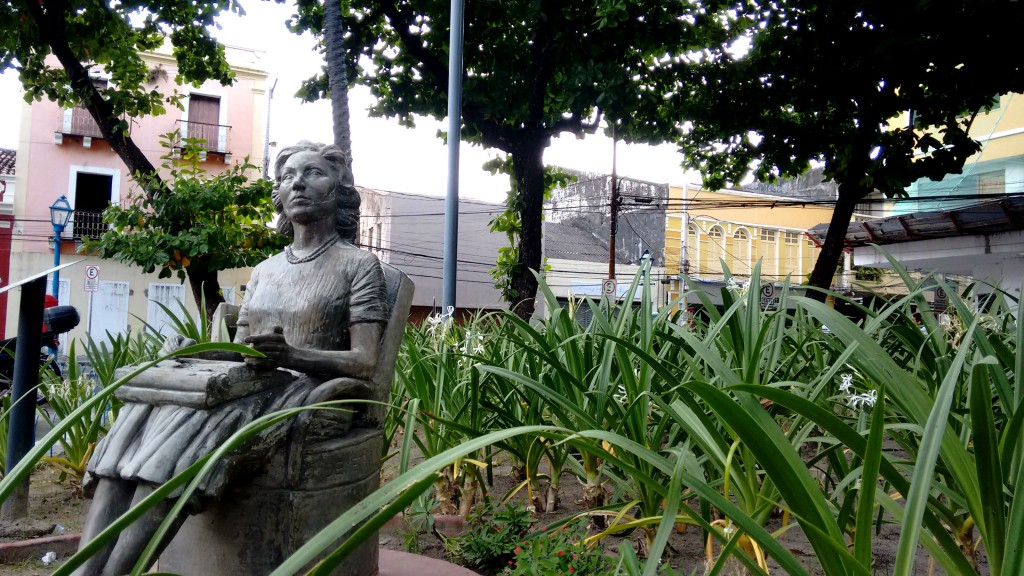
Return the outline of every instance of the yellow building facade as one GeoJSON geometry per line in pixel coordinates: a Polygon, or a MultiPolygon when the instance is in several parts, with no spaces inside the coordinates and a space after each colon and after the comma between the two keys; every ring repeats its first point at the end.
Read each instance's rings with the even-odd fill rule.
{"type": "MultiPolygon", "coordinates": [[[[666,214],[665,266],[668,277],[686,276],[700,282],[723,282],[727,273],[722,264],[737,282],[743,283],[749,279],[755,265],[761,261],[761,280],[779,282],[789,277],[792,284],[802,284],[814,265],[820,250],[806,233],[811,227],[831,219],[831,206],[793,204],[793,199],[731,190],[709,191],[697,186],[670,186],[668,207],[666,214]]],[[[669,298],[679,297],[683,284],[677,281],[670,285],[669,298]]]]}

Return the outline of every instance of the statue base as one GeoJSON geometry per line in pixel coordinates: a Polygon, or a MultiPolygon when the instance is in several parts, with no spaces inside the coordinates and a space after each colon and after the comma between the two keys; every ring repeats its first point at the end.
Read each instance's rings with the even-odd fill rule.
{"type": "MultiPolygon", "coordinates": [[[[329,523],[378,488],[382,433],[372,429],[357,429],[343,438],[306,446],[301,457],[303,470],[294,486],[280,481],[287,476],[281,473],[286,463],[284,458],[271,460],[267,474],[261,474],[251,483],[231,490],[222,501],[200,514],[189,518],[160,558],[158,570],[188,576],[205,576],[211,574],[226,576],[261,576],[269,573],[329,523]]],[[[334,574],[344,576],[372,576],[378,573],[378,543],[376,532],[354,551],[334,574]]]]}

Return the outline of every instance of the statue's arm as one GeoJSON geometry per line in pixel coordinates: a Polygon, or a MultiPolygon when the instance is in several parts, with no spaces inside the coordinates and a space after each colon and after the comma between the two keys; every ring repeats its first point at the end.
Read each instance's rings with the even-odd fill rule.
{"type": "Polygon", "coordinates": [[[271,332],[246,336],[244,342],[264,354],[274,365],[330,379],[346,377],[367,380],[371,378],[375,369],[379,352],[383,324],[372,322],[353,324],[349,329],[350,341],[350,349],[344,351],[318,350],[294,347],[287,343],[280,327],[275,327],[271,332]]]}

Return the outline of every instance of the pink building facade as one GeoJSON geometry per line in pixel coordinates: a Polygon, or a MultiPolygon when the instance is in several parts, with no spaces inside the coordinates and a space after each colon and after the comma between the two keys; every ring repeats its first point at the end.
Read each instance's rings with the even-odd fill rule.
{"type": "MultiPolygon", "coordinates": [[[[59,301],[79,308],[83,323],[70,337],[84,338],[86,330],[98,341],[106,335],[141,329],[143,321],[164,332],[167,319],[156,301],[178,310],[178,301],[195,311],[188,288],[175,279],[158,279],[156,274],[146,275],[135,267],[77,252],[83,238],[96,235],[104,229],[100,214],[111,202],[125,202],[135,187],[125,165],[104,140],[89,115],[80,109],[65,109],[47,100],[23,105],[17,158],[9,273],[0,286],[53,266],[53,233],[48,208],[60,195],[66,196],[74,212],[61,240],[61,263],[81,261],[60,273],[59,301]],[[99,281],[86,284],[86,266],[99,266],[99,281]]],[[[237,77],[230,87],[211,81],[199,87],[175,85],[176,63],[169,51],[143,55],[151,70],[151,87],[169,95],[176,89],[186,96],[183,111],[171,106],[163,115],[131,120],[131,138],[157,167],[166,151],[161,145],[161,136],[176,130],[184,136],[204,138],[207,143],[203,168],[213,174],[248,157],[252,164],[263,167],[267,116],[267,74],[261,67],[262,52],[228,46],[227,56],[237,77]]],[[[221,271],[220,281],[229,302],[242,290],[251,270],[221,271]]],[[[8,300],[5,334],[15,334],[19,293],[15,289],[8,300]]],[[[104,88],[108,80],[101,74],[92,78],[97,87],[104,88]]]]}

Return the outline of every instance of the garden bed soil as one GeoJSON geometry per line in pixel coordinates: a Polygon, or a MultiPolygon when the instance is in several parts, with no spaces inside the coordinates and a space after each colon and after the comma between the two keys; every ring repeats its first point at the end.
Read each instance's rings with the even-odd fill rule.
{"type": "Polygon", "coordinates": [[[30,481],[28,518],[13,524],[0,525],[0,548],[4,563],[0,563],[0,576],[40,576],[52,573],[62,558],[66,558],[78,546],[72,542],[69,546],[68,537],[80,533],[89,501],[81,497],[80,491],[67,479],[61,481],[58,472],[53,466],[42,463],[31,473],[30,481]],[[51,550],[59,556],[57,561],[47,566],[42,563],[41,557],[51,550]],[[14,543],[24,543],[15,547],[14,543]]]}
{"type": "MultiPolygon", "coordinates": [[[[62,548],[51,538],[59,533],[70,535],[79,533],[89,504],[68,480],[60,482],[58,471],[43,463],[32,473],[30,495],[29,518],[17,526],[0,529],[0,548],[6,543],[32,541],[43,545],[30,548],[33,557],[0,565],[0,576],[48,576],[72,551],[74,546],[62,548]],[[58,560],[47,566],[41,562],[41,556],[52,548],[58,555],[58,560]]],[[[705,561],[704,541],[700,530],[691,526],[682,534],[672,533],[665,561],[684,574],[703,574],[705,561]]],[[[561,481],[560,507],[556,512],[538,513],[536,527],[544,526],[585,510],[579,502],[582,498],[582,487],[573,475],[564,474],[561,481]]],[[[899,526],[887,523],[876,538],[874,547],[875,561],[874,574],[891,574],[900,532],[899,526]]],[[[780,542],[789,550],[813,573],[819,573],[812,549],[796,527],[780,538],[780,542]]],[[[380,531],[381,547],[394,550],[408,550],[408,531],[403,520],[397,517],[380,531]]],[[[504,495],[517,483],[511,476],[511,467],[505,464],[495,467],[494,484],[486,489],[492,498],[504,495]]],[[[420,554],[446,560],[442,542],[432,534],[420,534],[416,539],[420,554]]],[[[458,517],[446,517],[437,522],[438,530],[446,536],[458,535],[465,525],[458,517]]],[[[637,533],[625,537],[615,536],[605,539],[604,550],[613,556],[625,541],[636,547],[637,533]]],[[[922,575],[943,573],[937,567],[930,573],[927,556],[922,550],[914,573],[922,575]]],[[[384,465],[381,479],[386,482],[397,476],[397,459],[393,458],[384,465]]],[[[980,570],[981,575],[988,574],[987,562],[982,556],[980,570]]],[[[778,529],[779,519],[774,519],[768,530],[778,529]]],[[[777,566],[770,566],[774,575],[783,573],[777,566]]],[[[525,492],[515,496],[521,502],[525,497],[525,492]]]]}
{"type": "MultiPolygon", "coordinates": [[[[702,530],[690,525],[682,535],[673,531],[664,560],[681,574],[705,574],[705,542],[702,530]]],[[[587,510],[580,504],[583,498],[582,486],[573,474],[563,474],[560,483],[560,506],[555,512],[539,512],[534,528],[542,527],[587,510]]],[[[874,564],[872,573],[878,575],[892,574],[901,530],[900,526],[889,523],[883,525],[873,544],[874,564]]],[[[803,536],[798,526],[794,526],[777,539],[789,551],[814,575],[821,574],[813,549],[803,536]]],[[[402,519],[395,519],[380,531],[381,546],[389,549],[408,550],[409,528],[402,519]]],[[[494,485],[486,488],[492,498],[500,498],[520,482],[511,476],[511,466],[505,465],[495,466],[494,485]]],[[[443,544],[434,534],[420,534],[417,539],[418,554],[447,560],[443,544]]],[[[640,534],[635,532],[625,536],[611,536],[605,539],[603,548],[607,554],[615,556],[626,541],[636,550],[640,534]]],[[[929,566],[929,555],[920,546],[914,574],[921,576],[937,576],[945,574],[938,566],[929,566]]],[[[462,533],[465,525],[458,517],[443,517],[443,522],[437,522],[439,532],[448,537],[462,533]]],[[[384,464],[382,479],[389,480],[397,476],[397,457],[384,464]]],[[[979,574],[983,576],[989,574],[987,561],[982,552],[979,562],[979,574]]],[[[781,518],[774,517],[766,528],[772,533],[781,527],[781,518]]],[[[769,559],[770,574],[777,575],[784,573],[780,567],[769,559]]],[[[512,500],[525,503],[525,490],[512,500]]],[[[413,455],[410,465],[415,465],[420,459],[413,455]]],[[[745,571],[731,572],[727,570],[723,574],[745,574],[745,571]]]]}

